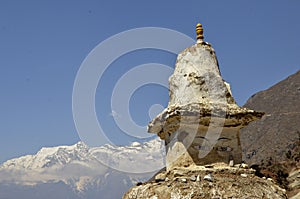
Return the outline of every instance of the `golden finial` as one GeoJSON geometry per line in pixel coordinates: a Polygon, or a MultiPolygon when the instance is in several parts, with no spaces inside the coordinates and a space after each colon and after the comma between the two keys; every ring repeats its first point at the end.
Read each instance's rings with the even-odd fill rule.
{"type": "Polygon", "coordinates": [[[203,32],[202,24],[198,23],[196,27],[197,39],[198,40],[203,40],[204,39],[203,32]]]}

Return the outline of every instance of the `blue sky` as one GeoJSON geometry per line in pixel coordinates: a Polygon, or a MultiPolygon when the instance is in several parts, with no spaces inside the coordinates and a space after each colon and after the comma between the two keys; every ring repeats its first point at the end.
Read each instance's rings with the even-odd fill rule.
{"type": "MultiPolygon", "coordinates": [[[[67,1],[1,0],[0,5],[0,89],[1,93],[0,104],[0,163],[8,159],[26,154],[33,154],[43,146],[68,145],[76,143],[79,139],[72,116],[72,91],[75,78],[81,64],[88,54],[101,42],[113,35],[133,28],[146,27],[161,27],[176,30],[194,38],[196,22],[201,22],[204,28],[205,40],[212,44],[216,51],[223,77],[231,85],[234,97],[240,106],[253,94],[267,88],[297,71],[300,67],[300,44],[299,40],[300,30],[300,2],[295,0],[281,1],[276,0],[262,1],[257,0],[249,1],[137,1],[117,1],[71,0],[67,1]]],[[[141,64],[155,62],[174,67],[176,56],[167,52],[149,49],[132,52],[121,57],[110,66],[99,83],[96,95],[96,110],[99,121],[113,142],[117,144],[125,144],[138,139],[123,134],[115,123],[111,115],[110,102],[113,86],[121,75],[133,67],[141,64]]],[[[146,125],[149,120],[148,110],[152,103],[159,103],[166,107],[168,96],[168,90],[160,86],[145,86],[136,91],[130,102],[130,110],[133,119],[137,124],[146,125]]]]}

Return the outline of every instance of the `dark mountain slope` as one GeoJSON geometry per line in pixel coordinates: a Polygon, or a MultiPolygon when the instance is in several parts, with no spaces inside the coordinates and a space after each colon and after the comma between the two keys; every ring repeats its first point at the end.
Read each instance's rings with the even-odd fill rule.
{"type": "Polygon", "coordinates": [[[296,112],[300,113],[300,103],[299,99],[300,95],[300,69],[299,71],[280,82],[268,89],[264,91],[259,92],[251,97],[244,106],[247,107],[255,108],[259,110],[265,111],[267,113],[275,113],[296,112]]]}
{"type": "Polygon", "coordinates": [[[272,177],[280,183],[284,187],[295,193],[295,189],[300,190],[300,180],[297,182],[291,181],[291,178],[287,178],[293,171],[293,175],[298,169],[299,177],[293,178],[294,179],[300,178],[300,166],[299,162],[300,154],[300,81],[300,70],[298,72],[292,75],[268,89],[264,91],[259,92],[251,97],[244,106],[251,109],[266,112],[265,116],[260,120],[253,122],[248,126],[241,130],[241,141],[243,149],[243,159],[250,165],[255,165],[256,169],[264,175],[268,177],[272,177]]]}
{"type": "Polygon", "coordinates": [[[268,89],[260,92],[254,95],[246,102],[245,107],[259,111],[262,111],[266,113],[262,119],[252,123],[242,130],[241,136],[244,152],[244,160],[250,164],[257,164],[266,159],[266,157],[271,157],[276,161],[282,161],[287,159],[286,154],[295,147],[295,143],[299,140],[300,128],[300,70],[298,72],[268,89]]]}

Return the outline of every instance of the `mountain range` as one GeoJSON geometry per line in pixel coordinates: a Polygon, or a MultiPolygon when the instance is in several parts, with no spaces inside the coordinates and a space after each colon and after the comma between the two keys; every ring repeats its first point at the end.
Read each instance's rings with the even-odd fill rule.
{"type": "Polygon", "coordinates": [[[138,182],[147,180],[158,170],[164,166],[164,146],[160,140],[155,139],[145,143],[134,142],[129,146],[120,146],[106,145],[99,147],[89,148],[82,141],[72,146],[63,146],[43,148],[34,155],[28,155],[6,161],[0,167],[0,199],[19,199],[17,198],[28,199],[42,198],[49,199],[63,199],[68,198],[77,199],[81,198],[90,199],[98,198],[109,199],[121,198],[124,192],[130,187],[138,182]]]}

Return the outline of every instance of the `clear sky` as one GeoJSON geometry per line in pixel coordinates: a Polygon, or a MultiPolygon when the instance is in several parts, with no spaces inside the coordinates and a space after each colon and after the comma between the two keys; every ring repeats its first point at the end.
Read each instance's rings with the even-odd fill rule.
{"type": "MultiPolygon", "coordinates": [[[[75,127],[72,114],[72,93],[74,81],[78,70],[86,57],[99,43],[116,34],[130,29],[142,27],[160,27],[176,30],[195,39],[195,26],[197,22],[201,22],[204,28],[205,40],[212,44],[216,51],[223,77],[231,85],[234,96],[239,105],[243,105],[252,94],[265,89],[300,69],[300,44],[299,40],[300,30],[300,1],[296,0],[281,1],[277,0],[263,1],[259,0],[245,1],[236,0],[222,1],[134,1],[124,1],[68,0],[64,1],[54,0],[49,1],[27,0],[0,0],[0,89],[1,93],[0,104],[0,162],[26,154],[33,154],[44,146],[67,145],[73,144],[80,140],[75,127]]],[[[117,144],[127,144],[138,139],[124,134],[114,122],[112,115],[116,115],[110,107],[113,86],[124,73],[137,65],[154,62],[174,67],[176,55],[164,51],[147,49],[132,52],[119,58],[108,68],[99,83],[96,94],[96,108],[98,119],[112,141],[117,144]]],[[[133,120],[140,125],[146,125],[149,120],[148,111],[152,104],[160,103],[163,107],[167,105],[168,95],[167,89],[160,86],[149,86],[142,87],[132,95],[129,108],[133,120]]]]}

